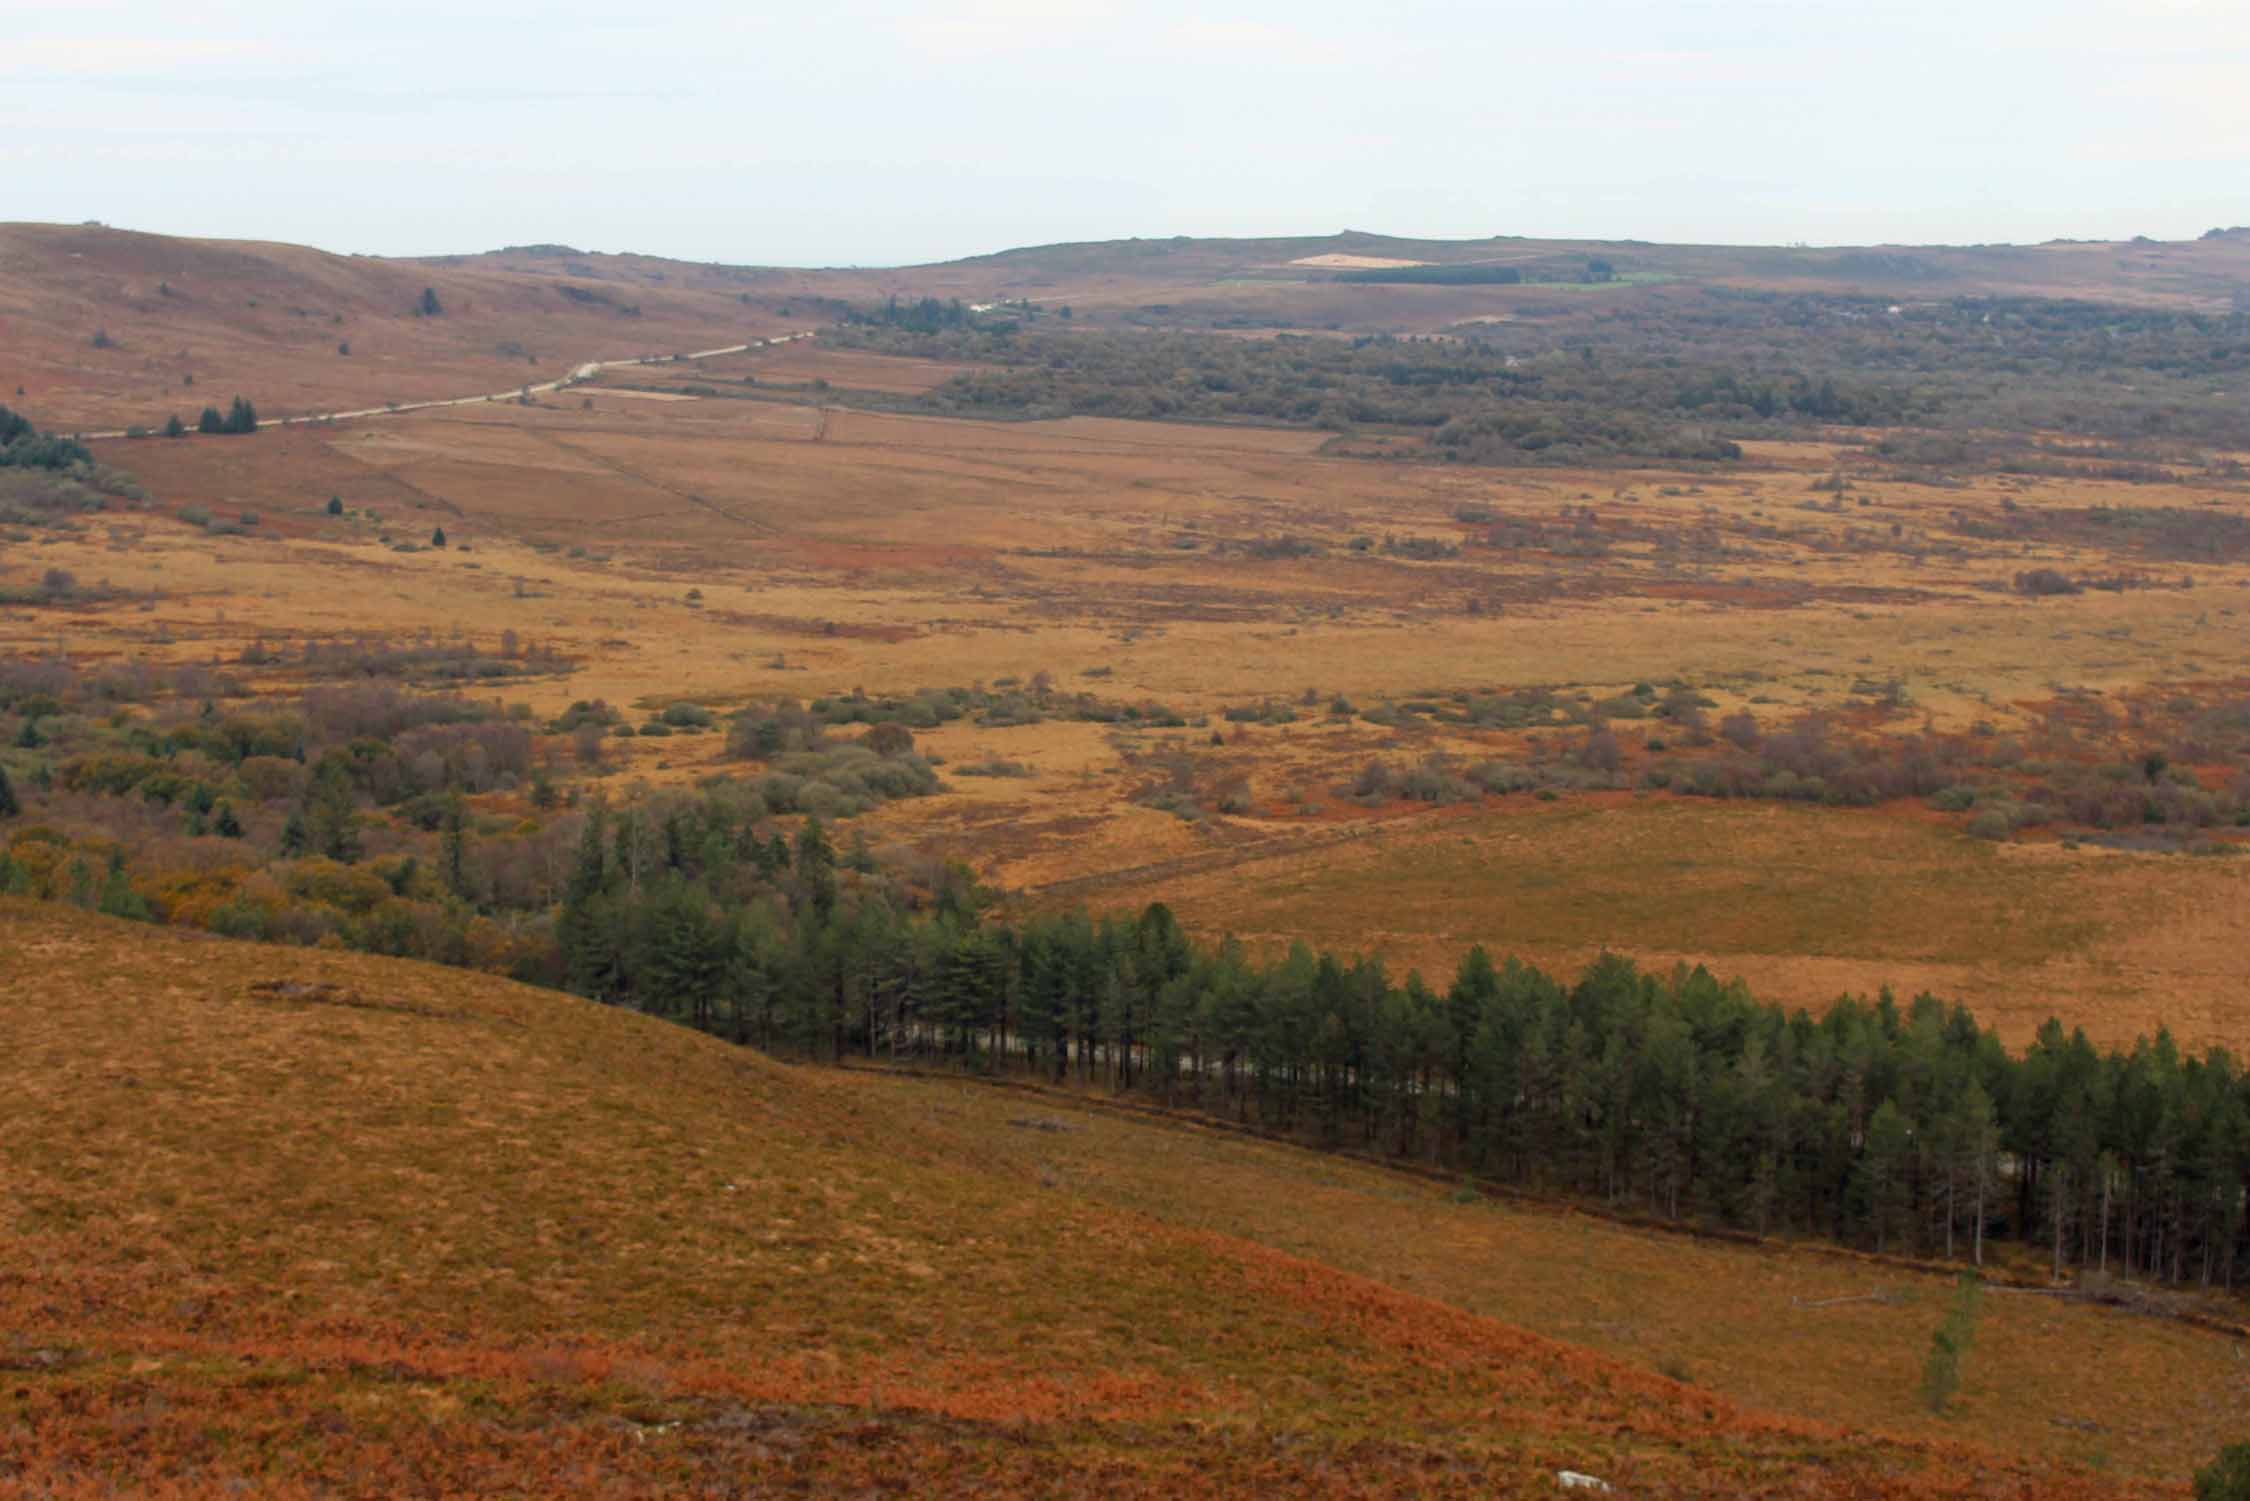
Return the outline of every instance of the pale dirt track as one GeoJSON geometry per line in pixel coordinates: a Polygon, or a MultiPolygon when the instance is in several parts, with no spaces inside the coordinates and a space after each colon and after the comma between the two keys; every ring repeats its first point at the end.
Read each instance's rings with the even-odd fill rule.
{"type": "MultiPolygon", "coordinates": [[[[683,360],[696,361],[784,344],[813,337],[813,330],[800,331],[677,356],[649,355],[583,362],[560,378],[496,393],[388,404],[374,407],[260,419],[260,429],[402,414],[410,412],[510,400],[554,392],[591,380],[607,369],[683,360]]],[[[123,439],[133,435],[124,430],[76,434],[80,440],[123,439]]],[[[193,429],[182,436],[197,436],[193,429]]]]}

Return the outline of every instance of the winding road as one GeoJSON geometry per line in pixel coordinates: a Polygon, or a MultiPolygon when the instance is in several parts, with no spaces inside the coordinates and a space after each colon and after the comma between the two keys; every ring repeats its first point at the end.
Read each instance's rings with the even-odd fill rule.
{"type": "MultiPolygon", "coordinates": [[[[581,363],[561,378],[495,393],[387,404],[366,408],[260,419],[257,426],[262,429],[400,414],[421,410],[514,400],[523,396],[550,393],[580,384],[611,368],[700,360],[789,343],[814,337],[814,331],[806,330],[680,355],[646,355],[581,363]]],[[[125,439],[136,435],[123,429],[73,434],[80,441],[125,439]]],[[[199,435],[192,427],[183,436],[199,435]]],[[[154,430],[140,436],[155,436],[154,430]]]]}

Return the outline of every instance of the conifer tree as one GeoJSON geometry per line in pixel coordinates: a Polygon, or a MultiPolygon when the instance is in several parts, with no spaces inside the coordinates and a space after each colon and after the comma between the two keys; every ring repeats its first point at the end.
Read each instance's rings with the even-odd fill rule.
{"type": "Polygon", "coordinates": [[[357,860],[360,850],[357,829],[357,801],[347,766],[340,758],[325,758],[316,770],[304,810],[304,828],[309,848],[315,853],[345,864],[357,860]]]}
{"type": "Polygon", "coordinates": [[[442,876],[448,891],[456,897],[467,897],[467,881],[465,869],[466,833],[466,810],[464,801],[457,789],[449,794],[442,822],[441,856],[442,876]]]}
{"type": "Polygon", "coordinates": [[[823,918],[833,909],[837,895],[835,881],[836,856],[817,817],[808,817],[795,842],[793,861],[800,895],[823,918]]]}

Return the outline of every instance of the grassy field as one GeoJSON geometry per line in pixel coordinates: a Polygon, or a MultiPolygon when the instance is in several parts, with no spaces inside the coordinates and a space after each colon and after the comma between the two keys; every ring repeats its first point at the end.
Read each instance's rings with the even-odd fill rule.
{"type": "Polygon", "coordinates": [[[1394,968],[1443,979],[1471,943],[1571,974],[1606,948],[1661,966],[1680,961],[1749,980],[1757,994],[1816,1009],[1842,994],[1930,992],[1963,1001],[2018,1045],[2052,1014],[2118,1045],[2168,1023],[2178,1035],[2250,1047],[2250,1020],[2229,998],[2242,941],[2246,871],[2239,860],[2137,855],[1976,841],[1940,821],[1882,810],[1854,811],[1646,796],[1457,811],[1387,825],[1373,836],[1302,852],[1250,850],[1215,868],[1074,884],[1066,897],[1129,909],[1160,898],[1195,928],[1234,933],[1269,951],[1295,941],[1381,952],[1394,968]]]}
{"type": "MultiPolygon", "coordinates": [[[[2249,577],[2227,561],[2150,563],[2098,529],[2009,542],[1984,533],[2027,512],[2190,506],[2228,517],[2250,511],[2238,489],[1991,477],[1947,489],[1870,476],[1845,508],[1809,487],[1839,462],[1833,447],[1767,444],[1737,476],[1492,471],[1335,458],[1317,433],[1094,420],[994,424],[861,412],[726,395],[657,402],[597,384],[529,407],[493,405],[224,441],[102,445],[161,497],[152,511],[103,516],[10,553],[18,585],[57,567],[107,594],[0,611],[0,649],[105,660],[234,661],[249,647],[369,633],[551,642],[576,670],[506,690],[546,716],[583,697],[642,707],[1030,681],[1171,709],[1189,726],[951,724],[921,736],[947,762],[1012,761],[1029,775],[977,781],[870,816],[871,835],[957,858],[1031,902],[1173,900],[1192,921],[1278,943],[1300,936],[1444,972],[1472,940],[1568,965],[1604,946],[1709,962],[1797,1005],[1885,984],[1967,998],[2019,1036],[2052,1010],[2112,1040],[2166,1021],[2187,1041],[2250,1042],[2231,972],[2242,910],[2234,861],[2039,844],[1989,848],[1917,803],[1863,811],[1683,806],[1667,796],[1370,807],[1339,793],[1370,759],[1538,760],[1575,736],[1330,717],[1327,708],[1539,687],[1575,704],[1672,683],[1775,728],[1811,711],[1868,737],[1970,732],[2023,739],[2064,759],[2139,755],[2143,709],[2182,694],[2218,703],[2250,684],[2249,577]],[[1182,757],[1203,785],[1240,778],[1248,811],[1186,824],[1137,800],[1182,757]],[[2156,586],[2032,599],[2005,586],[2027,567],[2137,571],[2156,586]],[[1382,550],[1387,539],[1474,544],[1464,508],[1522,527],[1530,541],[1420,561],[1382,550]],[[1274,698],[1300,706],[1295,724],[1228,723],[1221,712],[1274,698]],[[179,519],[182,512],[257,521],[221,536],[179,519]],[[1304,543],[1303,556],[1258,556],[1277,537],[1304,543]],[[1595,546],[1571,543],[1589,507],[1595,546]]],[[[732,769],[716,736],[613,746],[624,783],[683,784],[732,769]]],[[[801,377],[828,356],[803,346],[655,371],[677,386],[801,377]]]]}
{"type": "MultiPolygon", "coordinates": [[[[1689,1257],[1665,1280],[1633,1239],[1466,1206],[1319,1160],[1207,1148],[1167,1130],[1009,1114],[996,1096],[791,1069],[654,1022],[451,970],[189,938],[14,903],[0,907],[0,1128],[9,1143],[10,1192],[0,1213],[1,1483],[35,1493],[128,1484],[142,1495],[207,1495],[244,1482],[267,1494],[566,1488],[641,1495],[708,1483],[1172,1494],[1542,1494],[1563,1466],[1603,1474],[1630,1495],[2165,1495],[2133,1476],[2178,1474],[2203,1430],[2104,1401],[2097,1431],[2037,1427],[2094,1401],[2045,1381],[2017,1427],[1915,1422],[1889,1390],[1928,1319],[1921,1302],[1791,1318],[1795,1336],[1881,1340],[1868,1391],[1855,1404],[1831,1376],[1779,1413],[1747,1373],[1780,1295],[1851,1292],[1866,1278],[1775,1260],[1680,1340],[1689,1257]],[[1429,1233],[1427,1247],[1378,1249],[1352,1223],[1371,1211],[1429,1233]],[[1594,1275],[1542,1312],[1538,1287],[1581,1253],[1594,1275]],[[1638,1363],[1666,1358],[1698,1387],[1638,1363]]],[[[2046,1307],[1998,1311],[1970,1401],[2018,1376],[2016,1361],[2200,1369],[2225,1352],[2159,1323],[2046,1307]]]]}

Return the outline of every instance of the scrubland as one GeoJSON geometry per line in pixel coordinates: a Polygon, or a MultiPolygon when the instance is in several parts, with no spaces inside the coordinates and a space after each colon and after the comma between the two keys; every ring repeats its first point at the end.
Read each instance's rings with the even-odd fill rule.
{"type": "MultiPolygon", "coordinates": [[[[545,719],[577,700],[710,705],[1031,683],[1149,712],[1103,723],[1056,704],[1004,724],[974,716],[917,730],[920,747],[952,763],[1007,762],[1027,775],[949,779],[945,795],[887,806],[868,828],[966,862],[1022,902],[1171,900],[1197,927],[1369,947],[1440,973],[1473,940],[1563,962],[1604,946],[1705,961],[1805,1005],[1887,983],[1966,997],[2022,1036],[2051,1010],[2117,1040],[2165,1020],[2187,1040],[2244,1043],[2226,959],[2240,935],[2231,833],[2206,817],[2140,849],[2141,830],[2030,826],[1996,845],[1920,793],[1843,809],[1800,800],[1684,798],[1646,773],[1737,749],[1710,732],[1741,713],[1772,737],[1817,714],[1832,745],[1890,754],[1908,741],[1959,741],[1957,766],[2092,770],[2160,751],[2218,795],[2243,773],[2233,729],[2198,750],[2196,725],[2250,696],[2249,562],[2151,559],[2142,536],[2078,525],[2012,538],[1987,533],[2032,518],[2181,510],[2238,523],[2245,498],[2229,486],[1983,476],[1945,487],[1855,476],[1846,501],[1816,486],[1853,459],[1835,445],[1766,445],[1735,473],[1487,471],[1330,458],[1318,433],[1110,421],[964,422],[763,398],[740,377],[807,356],[795,348],[696,367],[716,396],[653,404],[583,388],[529,407],[472,408],[227,440],[100,445],[162,501],[38,538],[16,554],[108,592],[18,606],[1,625],[11,651],[99,662],[237,663],[247,648],[364,635],[538,641],[571,661],[570,673],[505,688],[545,719]],[[1429,760],[1540,769],[1521,790],[1433,802],[1353,790],[1372,761],[1405,773],[1429,760]],[[2035,567],[2074,577],[2130,573],[2136,586],[2041,597],[2013,583],[2035,567]],[[1577,763],[1592,728],[1618,740],[1616,769],[1588,775],[1577,763]],[[249,511],[258,524],[221,536],[179,518],[249,511]],[[1693,724],[1658,712],[1687,692],[1693,724]]],[[[726,769],[718,739],[618,744],[613,776],[677,786],[726,769]]]]}

